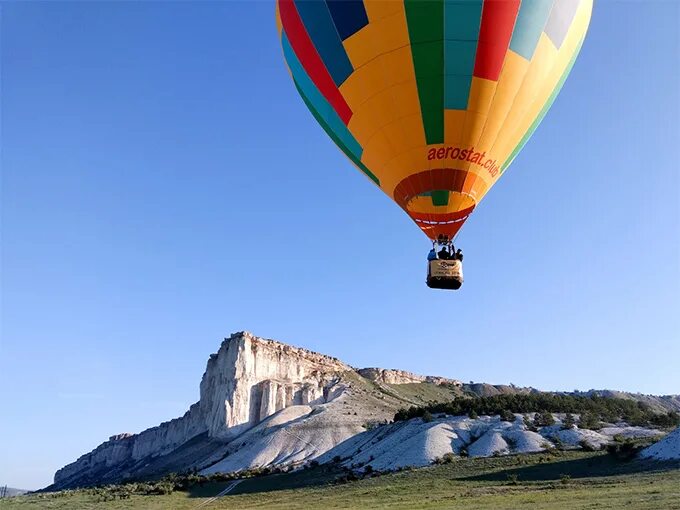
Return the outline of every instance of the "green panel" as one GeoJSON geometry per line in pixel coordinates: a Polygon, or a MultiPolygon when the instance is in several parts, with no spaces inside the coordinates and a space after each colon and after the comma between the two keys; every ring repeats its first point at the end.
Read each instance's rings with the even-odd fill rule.
{"type": "Polygon", "coordinates": [[[522,138],[511,154],[506,160],[501,169],[501,174],[504,172],[531,137],[545,116],[555,100],[574,65],[583,43],[584,39],[581,39],[570,62],[565,70],[558,83],[538,115],[528,130],[522,138]]]}
{"type": "Polygon", "coordinates": [[[376,184],[380,187],[380,180],[361,162],[335,133],[304,94],[298,83],[294,81],[294,83],[300,95],[317,122],[318,122],[334,142],[352,162],[356,165],[376,184]]]}
{"type": "Polygon", "coordinates": [[[449,201],[449,190],[436,190],[431,192],[432,204],[435,206],[444,206],[448,205],[449,201]]]}
{"type": "Polygon", "coordinates": [[[443,0],[404,0],[404,4],[407,20],[410,40],[411,44],[429,41],[441,41],[444,37],[444,4],[443,0]]]}
{"type": "Polygon", "coordinates": [[[410,42],[426,140],[428,144],[444,143],[444,4],[443,0],[404,0],[410,42]]]}

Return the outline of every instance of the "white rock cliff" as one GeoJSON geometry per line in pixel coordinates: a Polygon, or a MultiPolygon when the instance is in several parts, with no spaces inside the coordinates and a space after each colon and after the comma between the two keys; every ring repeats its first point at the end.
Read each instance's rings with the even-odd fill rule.
{"type": "Polygon", "coordinates": [[[183,416],[137,434],[117,434],[94,450],[56,472],[55,484],[67,483],[69,479],[93,476],[104,469],[131,463],[152,456],[167,454],[198,435],[206,433],[209,439],[226,442],[253,427],[272,414],[292,405],[321,404],[335,396],[341,373],[354,370],[337,359],[277,342],[256,337],[244,331],[224,340],[218,352],[210,356],[200,387],[200,399],[183,416]]]}

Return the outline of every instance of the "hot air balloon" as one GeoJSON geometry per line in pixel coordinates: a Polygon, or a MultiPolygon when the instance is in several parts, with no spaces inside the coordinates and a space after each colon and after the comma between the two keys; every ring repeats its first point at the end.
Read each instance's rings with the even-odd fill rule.
{"type": "Polygon", "coordinates": [[[567,77],[584,40],[592,10],[592,0],[276,0],[276,16],[284,57],[298,92],[316,120],[356,167],[404,210],[433,243],[434,257],[429,261],[428,286],[443,288],[458,288],[462,282],[462,254],[453,250],[451,243],[471,213],[512,162],[546,114],[567,77]],[[436,255],[443,244],[444,258],[436,255]]]}

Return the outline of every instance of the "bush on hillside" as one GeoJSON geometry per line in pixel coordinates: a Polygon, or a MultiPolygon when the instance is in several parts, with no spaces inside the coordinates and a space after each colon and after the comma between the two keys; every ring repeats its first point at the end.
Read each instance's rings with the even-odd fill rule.
{"type": "Polygon", "coordinates": [[[575,420],[572,414],[567,412],[565,418],[562,422],[562,427],[560,427],[564,430],[568,430],[572,428],[575,424],[575,420]]]}
{"type": "Polygon", "coordinates": [[[534,426],[537,427],[552,426],[555,422],[554,418],[552,413],[545,411],[539,413],[535,413],[534,418],[534,426]]]}
{"type": "Polygon", "coordinates": [[[500,414],[500,417],[502,421],[510,422],[514,422],[515,420],[515,415],[511,411],[507,409],[503,409],[500,414]]]}

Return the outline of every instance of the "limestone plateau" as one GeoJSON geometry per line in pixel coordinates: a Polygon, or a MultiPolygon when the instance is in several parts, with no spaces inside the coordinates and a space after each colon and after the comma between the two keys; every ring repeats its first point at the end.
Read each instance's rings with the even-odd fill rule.
{"type": "MultiPolygon", "coordinates": [[[[501,422],[498,417],[445,417],[427,423],[419,419],[389,424],[398,409],[433,401],[445,401],[467,393],[485,396],[502,393],[533,392],[538,390],[504,385],[466,384],[454,379],[417,375],[406,371],[375,368],[356,369],[335,358],[252,335],[246,332],[238,332],[224,340],[217,353],[211,355],[200,384],[200,398],[183,416],[136,434],[115,434],[95,449],[57,471],[51,489],[61,489],[155,477],[168,473],[195,470],[203,473],[230,472],[257,467],[300,466],[314,459],[324,463],[340,456],[347,465],[370,465],[377,469],[394,469],[407,465],[425,465],[447,453],[459,453],[464,447],[472,456],[539,450],[550,446],[549,430],[525,431],[520,414],[515,423],[501,422]]],[[[614,434],[649,435],[656,433],[636,426],[596,433],[591,431],[566,431],[561,441],[578,443],[584,440],[597,444],[609,441],[614,434]]],[[[680,409],[680,399],[616,393],[616,397],[626,395],[661,409],[680,409]]]]}

